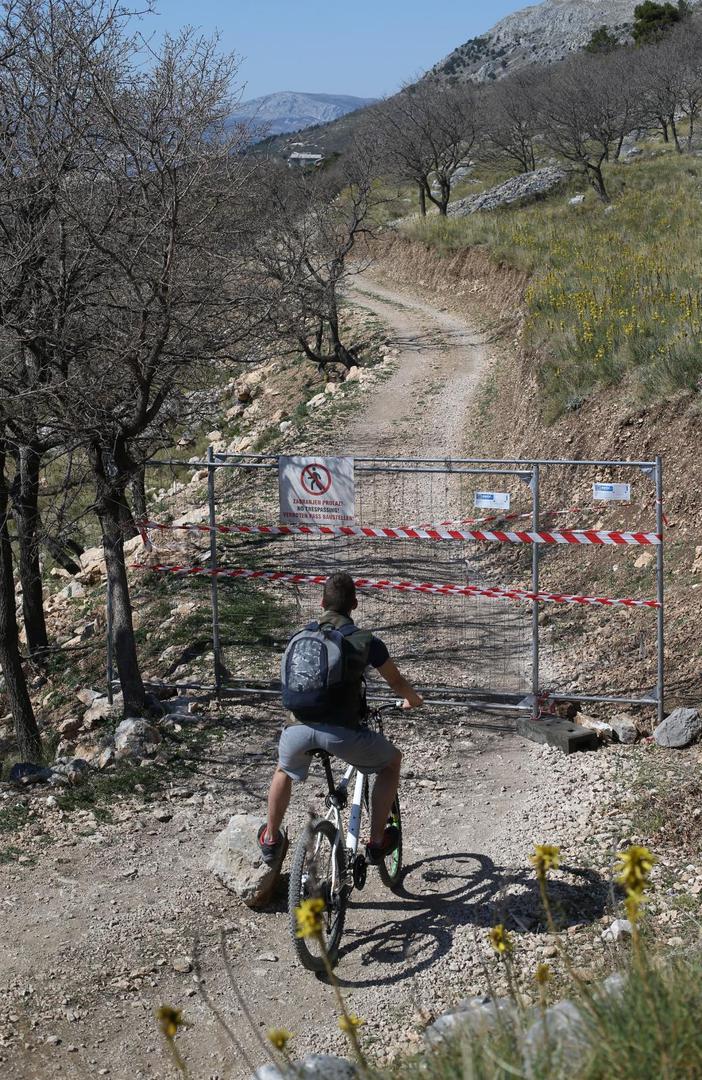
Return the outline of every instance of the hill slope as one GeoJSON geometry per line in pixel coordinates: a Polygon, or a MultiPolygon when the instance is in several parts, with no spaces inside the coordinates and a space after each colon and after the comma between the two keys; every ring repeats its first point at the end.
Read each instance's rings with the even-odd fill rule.
{"type": "Polygon", "coordinates": [[[371,103],[373,99],[368,99],[342,95],[313,94],[290,91],[285,91],[257,98],[241,103],[232,118],[233,122],[242,121],[263,129],[270,135],[290,133],[314,125],[334,121],[349,113],[362,108],[371,103]]]}
{"type": "Polygon", "coordinates": [[[510,71],[535,63],[546,64],[562,59],[570,52],[580,49],[588,43],[594,30],[605,24],[625,39],[639,0],[545,0],[541,3],[524,8],[505,17],[485,34],[469,40],[451,53],[433,68],[429,74],[463,78],[481,82],[498,78],[510,71]]]}

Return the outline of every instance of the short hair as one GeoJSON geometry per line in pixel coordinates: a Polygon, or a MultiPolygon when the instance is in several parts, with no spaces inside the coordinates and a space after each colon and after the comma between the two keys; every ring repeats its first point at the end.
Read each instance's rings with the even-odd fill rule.
{"type": "Polygon", "coordinates": [[[332,610],[343,615],[349,615],[353,609],[356,598],[356,590],[353,578],[346,572],[336,572],[329,576],[325,583],[322,602],[325,610],[332,610]]]}

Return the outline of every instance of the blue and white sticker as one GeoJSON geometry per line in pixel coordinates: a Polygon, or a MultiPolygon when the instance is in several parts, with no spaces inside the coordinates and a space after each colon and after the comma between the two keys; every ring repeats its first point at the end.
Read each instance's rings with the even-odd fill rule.
{"type": "Polygon", "coordinates": [[[499,492],[480,491],[475,493],[474,498],[474,507],[480,509],[506,510],[510,509],[510,505],[511,497],[509,493],[499,492]]]}
{"type": "Polygon", "coordinates": [[[618,501],[629,502],[631,498],[631,485],[628,483],[596,483],[593,483],[593,500],[598,501],[618,501]]]}

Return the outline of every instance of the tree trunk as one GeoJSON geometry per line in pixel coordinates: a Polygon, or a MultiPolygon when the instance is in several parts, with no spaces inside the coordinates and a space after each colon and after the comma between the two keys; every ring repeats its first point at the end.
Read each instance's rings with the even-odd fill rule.
{"type": "Polygon", "coordinates": [[[39,551],[39,522],[38,503],[41,456],[33,445],[20,446],[16,453],[17,473],[12,489],[13,512],[16,526],[19,550],[19,574],[22,587],[23,619],[29,655],[34,656],[47,648],[48,638],[43,603],[43,593],[39,551]]]}
{"type": "Polygon", "coordinates": [[[5,689],[13,719],[17,744],[21,758],[36,763],[42,760],[41,740],[28,691],[20,655],[16,614],[11,543],[7,526],[7,516],[9,497],[5,474],[6,448],[0,444],[0,664],[5,684],[5,689]]]}
{"type": "Polygon", "coordinates": [[[424,187],[419,183],[419,208],[421,217],[425,217],[427,212],[426,205],[426,197],[424,187]]]}
{"type": "Polygon", "coordinates": [[[617,145],[614,157],[614,160],[618,162],[620,159],[623,143],[625,136],[622,134],[619,139],[617,145]]]}
{"type": "Polygon", "coordinates": [[[590,173],[590,179],[598,195],[603,202],[609,203],[610,199],[605,184],[601,164],[588,164],[588,168],[590,173]]]}
{"type": "Polygon", "coordinates": [[[660,125],[662,133],[664,143],[669,143],[669,134],[667,121],[662,117],[658,117],[658,121],[660,125]]]}
{"type": "Polygon", "coordinates": [[[669,123],[670,130],[673,136],[673,139],[676,151],[682,155],[682,148],[680,142],[676,124],[674,116],[670,116],[669,123]]]}
{"type": "Polygon", "coordinates": [[[144,711],[145,693],[139,665],[132,621],[132,610],[124,554],[124,522],[127,516],[131,519],[122,492],[114,488],[106,476],[100,450],[92,449],[91,454],[97,489],[96,510],[102,529],[102,538],[108,581],[112,596],[112,645],[124,701],[125,715],[139,715],[144,711]]]}
{"type": "Polygon", "coordinates": [[[358,366],[358,362],[356,356],[349,350],[343,344],[340,337],[338,321],[338,315],[335,304],[332,304],[329,320],[329,326],[332,345],[336,359],[344,365],[348,371],[353,367],[358,366]]]}

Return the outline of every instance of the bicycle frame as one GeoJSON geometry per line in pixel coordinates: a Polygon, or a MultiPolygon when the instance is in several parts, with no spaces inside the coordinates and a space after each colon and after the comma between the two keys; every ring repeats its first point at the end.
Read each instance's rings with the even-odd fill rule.
{"type": "Polygon", "coordinates": [[[363,791],[366,778],[352,766],[348,766],[340,782],[328,796],[328,809],[324,817],[333,824],[336,833],[332,853],[332,892],[336,891],[340,883],[337,881],[336,862],[337,851],[340,845],[344,847],[346,856],[347,882],[349,889],[353,889],[353,866],[358,851],[363,805],[363,791]],[[355,773],[353,798],[349,820],[348,835],[345,830],[341,811],[346,804],[346,795],[355,773]]]}

